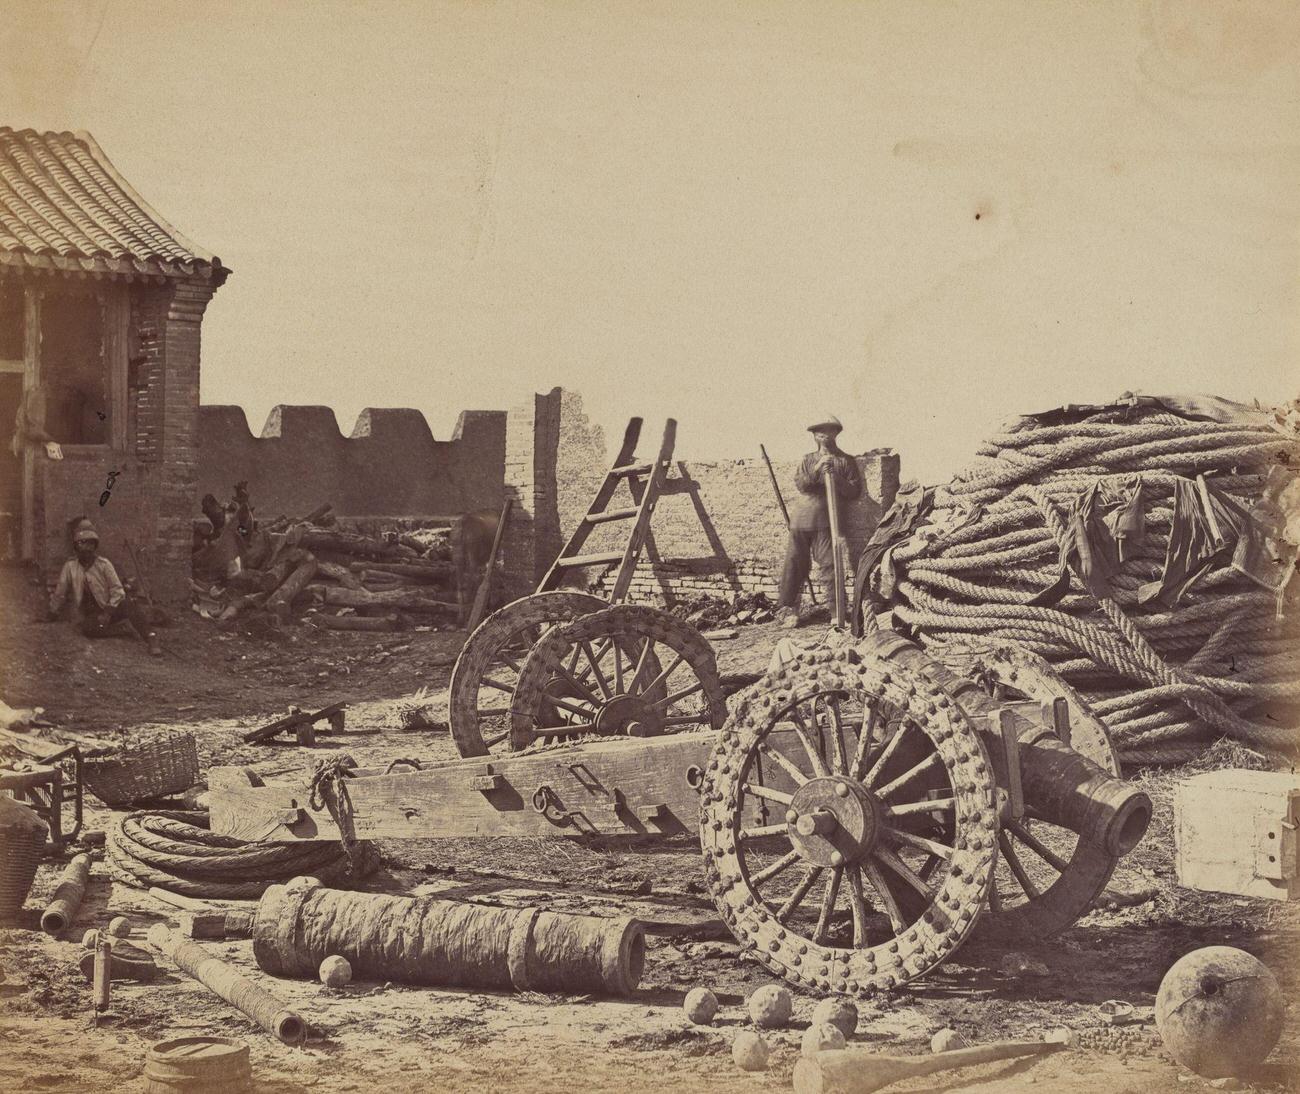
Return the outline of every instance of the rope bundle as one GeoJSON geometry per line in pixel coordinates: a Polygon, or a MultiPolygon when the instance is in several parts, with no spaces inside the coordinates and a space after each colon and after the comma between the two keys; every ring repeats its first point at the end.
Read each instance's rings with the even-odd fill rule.
{"type": "Polygon", "coordinates": [[[256,899],[271,885],[304,875],[316,876],[325,884],[347,884],[365,871],[352,869],[349,857],[338,842],[315,841],[287,844],[255,844],[212,833],[207,826],[207,814],[199,811],[141,811],[115,818],[107,836],[107,861],[113,878],[139,888],[157,887],[187,896],[214,899],[256,899]]]}
{"type": "Polygon", "coordinates": [[[907,540],[897,544],[869,573],[869,593],[877,609],[892,609],[896,623],[930,647],[982,636],[1020,643],[1042,656],[1089,700],[1108,725],[1123,759],[1140,763],[1180,762],[1197,756],[1209,742],[1225,735],[1266,751],[1292,751],[1300,742],[1300,630],[1295,609],[1278,616],[1283,601],[1227,564],[1217,565],[1171,607],[1156,601],[1139,603],[1138,587],[1161,578],[1173,525],[1175,483],[1206,473],[1217,489],[1248,510],[1260,499],[1268,472],[1275,466],[1300,467],[1300,441],[1292,430],[1279,431],[1264,415],[1245,412],[1235,421],[1192,421],[1155,404],[1097,410],[1073,422],[1047,425],[1027,417],[984,443],[970,466],[934,494],[933,507],[907,540]],[[1053,604],[1042,604],[1042,593],[1056,582],[1073,542],[1067,521],[1073,505],[1094,484],[1123,488],[1141,475],[1142,536],[1102,593],[1090,593],[1077,573],[1070,572],[1068,589],[1053,604]]]}

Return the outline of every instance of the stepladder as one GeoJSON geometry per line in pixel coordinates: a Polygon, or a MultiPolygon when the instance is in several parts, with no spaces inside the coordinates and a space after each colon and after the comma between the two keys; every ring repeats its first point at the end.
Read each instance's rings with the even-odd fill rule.
{"type": "Polygon", "coordinates": [[[610,603],[618,603],[625,599],[647,538],[656,504],[665,492],[675,444],[677,422],[673,419],[667,419],[657,455],[650,461],[639,460],[636,453],[643,419],[635,417],[629,420],[620,448],[596,493],[587,512],[578,522],[563,548],[538,585],[537,593],[556,590],[576,571],[599,566],[615,566],[608,596],[610,603]],[[612,524],[629,522],[630,526],[621,547],[593,551],[584,550],[597,530],[612,524]]]}

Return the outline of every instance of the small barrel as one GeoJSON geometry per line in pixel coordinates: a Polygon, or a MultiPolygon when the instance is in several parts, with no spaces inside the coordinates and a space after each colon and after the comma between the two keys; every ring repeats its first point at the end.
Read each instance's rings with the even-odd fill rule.
{"type": "Polygon", "coordinates": [[[154,1044],[147,1053],[144,1074],[146,1094],[250,1094],[254,1089],[248,1046],[240,1042],[222,1037],[195,1036],[165,1040],[154,1044]]]}

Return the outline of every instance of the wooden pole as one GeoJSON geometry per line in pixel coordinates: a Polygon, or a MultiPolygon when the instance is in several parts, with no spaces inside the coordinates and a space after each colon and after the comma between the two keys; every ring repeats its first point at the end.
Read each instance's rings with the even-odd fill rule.
{"type": "Polygon", "coordinates": [[[495,571],[497,557],[501,547],[505,529],[514,499],[507,498],[503,504],[483,579],[477,591],[466,625],[467,632],[475,630],[485,614],[493,575],[495,571]]]}
{"type": "Polygon", "coordinates": [[[833,468],[828,466],[824,473],[824,477],[833,559],[833,623],[838,628],[843,629],[846,622],[845,583],[845,569],[841,535],[839,525],[838,497],[836,492],[833,468]]]}
{"type": "MultiPolygon", "coordinates": [[[[785,500],[770,459],[764,445],[760,444],[760,450],[765,463],[778,505],[788,529],[790,525],[790,517],[785,500]]],[[[813,606],[818,603],[813,582],[810,576],[806,581],[806,588],[813,606]]]]}
{"type": "Polygon", "coordinates": [[[824,1051],[796,1062],[792,1087],[797,1094],[869,1094],[893,1083],[914,1077],[1001,1060],[1052,1053],[1068,1047],[1066,1042],[1045,1041],[1041,1042],[1004,1042],[913,1057],[892,1057],[861,1047],[824,1051]]]}

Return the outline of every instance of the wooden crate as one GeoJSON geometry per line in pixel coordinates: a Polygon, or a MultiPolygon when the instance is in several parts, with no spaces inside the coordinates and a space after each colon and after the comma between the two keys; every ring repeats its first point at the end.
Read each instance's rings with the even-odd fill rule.
{"type": "Polygon", "coordinates": [[[1297,822],[1300,817],[1300,774],[1228,769],[1204,773],[1180,783],[1174,796],[1176,866],[1179,883],[1189,888],[1277,900],[1293,900],[1300,896],[1300,845],[1297,840],[1297,822]]]}

